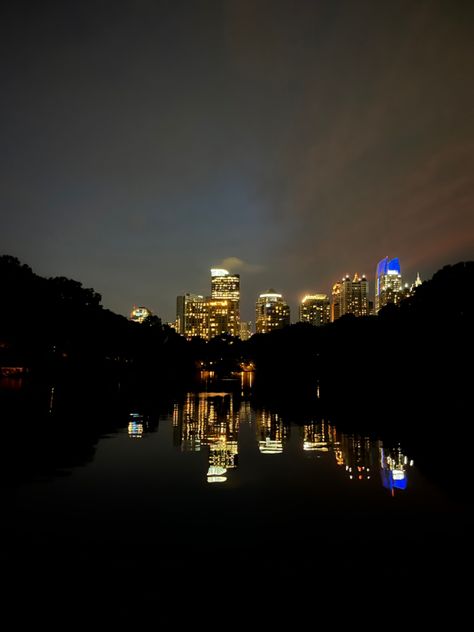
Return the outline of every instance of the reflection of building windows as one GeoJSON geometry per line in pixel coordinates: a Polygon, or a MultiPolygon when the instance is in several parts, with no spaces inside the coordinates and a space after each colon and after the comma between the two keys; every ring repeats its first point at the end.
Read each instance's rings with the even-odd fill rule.
{"type": "Polygon", "coordinates": [[[130,413],[129,415],[128,432],[129,438],[135,439],[139,439],[143,436],[145,429],[145,424],[143,416],[137,413],[130,413]]]}
{"type": "Polygon", "coordinates": [[[207,482],[224,482],[228,479],[224,474],[238,466],[238,444],[239,414],[234,412],[232,394],[221,395],[202,393],[198,395],[189,393],[183,404],[179,404],[173,411],[174,444],[184,452],[196,452],[205,449],[209,449],[208,466],[207,482]]]}
{"type": "Polygon", "coordinates": [[[410,460],[402,453],[400,445],[396,448],[391,450],[380,447],[380,462],[382,483],[384,487],[390,491],[393,495],[396,489],[403,490],[407,489],[408,482],[407,469],[414,465],[413,460],[410,460]]]}
{"type": "Polygon", "coordinates": [[[135,421],[130,421],[128,425],[128,434],[130,438],[137,439],[142,438],[143,432],[143,424],[135,421]]]}
{"type": "Polygon", "coordinates": [[[284,426],[282,421],[278,414],[269,412],[265,410],[262,410],[257,413],[257,426],[258,444],[260,452],[264,454],[277,454],[283,452],[283,445],[289,431],[287,427],[284,426]]]}

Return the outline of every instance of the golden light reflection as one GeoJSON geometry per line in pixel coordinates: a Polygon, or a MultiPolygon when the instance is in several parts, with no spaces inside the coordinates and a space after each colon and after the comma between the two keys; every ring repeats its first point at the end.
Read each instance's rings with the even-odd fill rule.
{"type": "MultiPolygon", "coordinates": [[[[264,409],[253,409],[250,401],[241,401],[236,408],[234,395],[226,392],[206,392],[198,394],[191,393],[172,410],[174,446],[182,452],[202,452],[206,453],[207,467],[203,474],[208,483],[224,483],[232,480],[232,473],[238,466],[239,453],[238,436],[241,420],[247,420],[254,433],[259,452],[265,460],[268,455],[278,455],[284,452],[291,439],[293,447],[299,446],[300,454],[310,459],[327,459],[334,462],[349,485],[370,484],[382,478],[382,484],[389,489],[405,489],[407,484],[407,472],[413,464],[400,448],[388,450],[381,441],[358,435],[342,433],[328,421],[319,419],[297,427],[286,424],[278,413],[264,409]],[[290,437],[290,427],[295,434],[290,437]]],[[[138,438],[142,434],[136,421],[134,426],[129,425],[129,435],[138,438]]]]}
{"type": "Polygon", "coordinates": [[[263,409],[256,412],[256,426],[259,450],[263,454],[279,454],[283,452],[284,444],[289,436],[289,426],[285,426],[281,418],[278,414],[263,409]]]}
{"type": "Polygon", "coordinates": [[[176,406],[173,412],[173,429],[174,445],[183,452],[199,452],[203,450],[208,450],[208,466],[207,479],[208,483],[226,482],[228,478],[224,474],[237,467],[238,459],[238,445],[239,413],[234,411],[232,393],[212,393],[188,394],[183,404],[176,406]]]}

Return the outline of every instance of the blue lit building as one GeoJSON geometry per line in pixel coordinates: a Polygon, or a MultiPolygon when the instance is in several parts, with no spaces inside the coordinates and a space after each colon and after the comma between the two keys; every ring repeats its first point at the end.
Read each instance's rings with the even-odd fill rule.
{"type": "Polygon", "coordinates": [[[381,308],[390,303],[398,304],[403,297],[403,289],[400,263],[398,258],[389,259],[387,256],[378,263],[376,271],[375,302],[375,313],[377,314],[381,308]]]}

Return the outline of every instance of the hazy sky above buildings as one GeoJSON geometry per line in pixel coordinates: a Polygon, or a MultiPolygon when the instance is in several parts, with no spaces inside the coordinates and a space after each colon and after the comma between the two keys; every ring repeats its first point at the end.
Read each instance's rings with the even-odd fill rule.
{"type": "Polygon", "coordinates": [[[0,252],[15,255],[41,275],[73,277],[102,294],[105,307],[127,314],[134,303],[148,306],[166,320],[174,319],[176,295],[186,292],[210,293],[210,267],[225,263],[242,277],[243,318],[254,320],[253,307],[257,294],[271,287],[286,294],[293,308],[303,293],[329,291],[333,281],[347,273],[366,273],[372,282],[377,261],[386,255],[400,257],[404,277],[412,282],[418,269],[425,278],[444,264],[474,257],[474,92],[474,3],[465,1],[283,0],[161,1],[157,0],[46,2],[14,2],[0,10],[1,129],[0,252]]]}

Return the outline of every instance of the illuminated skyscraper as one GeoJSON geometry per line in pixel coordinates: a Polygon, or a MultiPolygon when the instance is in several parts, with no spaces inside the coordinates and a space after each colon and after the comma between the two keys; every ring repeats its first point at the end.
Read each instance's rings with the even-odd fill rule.
{"type": "Polygon", "coordinates": [[[210,336],[211,337],[225,333],[235,336],[240,336],[240,276],[231,274],[225,269],[212,268],[211,271],[211,298],[209,301],[209,310],[210,318],[209,322],[210,336]],[[227,315],[224,319],[224,309],[227,309],[227,315]],[[211,327],[211,321],[215,326],[211,327]]]}
{"type": "Polygon", "coordinates": [[[299,312],[299,318],[301,322],[307,322],[313,324],[311,325],[320,326],[329,323],[331,315],[330,304],[327,294],[316,294],[314,295],[308,295],[304,297],[300,305],[299,312]]]}
{"type": "Polygon", "coordinates": [[[348,274],[342,280],[333,286],[332,297],[332,311],[331,316],[333,321],[346,314],[353,314],[356,316],[367,316],[369,313],[369,302],[368,298],[369,288],[368,282],[364,274],[361,278],[356,272],[352,280],[348,274]]]}
{"type": "Polygon", "coordinates": [[[241,321],[240,324],[240,338],[244,341],[249,339],[252,335],[252,323],[249,321],[241,321]]]}
{"type": "Polygon", "coordinates": [[[359,277],[356,272],[352,281],[351,294],[351,300],[350,313],[352,313],[356,316],[367,316],[369,313],[369,302],[368,298],[369,292],[369,283],[365,276],[359,277]]]}
{"type": "Polygon", "coordinates": [[[183,296],[177,296],[177,332],[189,339],[195,337],[200,337],[208,340],[208,331],[209,327],[208,320],[208,307],[206,299],[200,295],[187,293],[183,296]]]}
{"type": "Polygon", "coordinates": [[[261,294],[257,300],[256,307],[256,333],[267,333],[275,329],[278,329],[290,324],[290,309],[288,305],[281,294],[276,293],[274,290],[270,289],[267,293],[261,294]]]}
{"type": "Polygon", "coordinates": [[[234,306],[230,300],[214,300],[208,298],[206,303],[208,312],[208,339],[225,334],[237,335],[235,327],[235,317],[234,306]]]}
{"type": "Polygon", "coordinates": [[[340,282],[336,282],[333,286],[332,290],[331,301],[331,323],[338,319],[341,315],[341,289],[342,285],[340,282]]]}
{"type": "Polygon", "coordinates": [[[403,291],[400,264],[398,258],[390,259],[386,257],[378,263],[376,271],[375,306],[375,313],[377,314],[381,308],[390,303],[398,304],[403,297],[403,291]]]}

